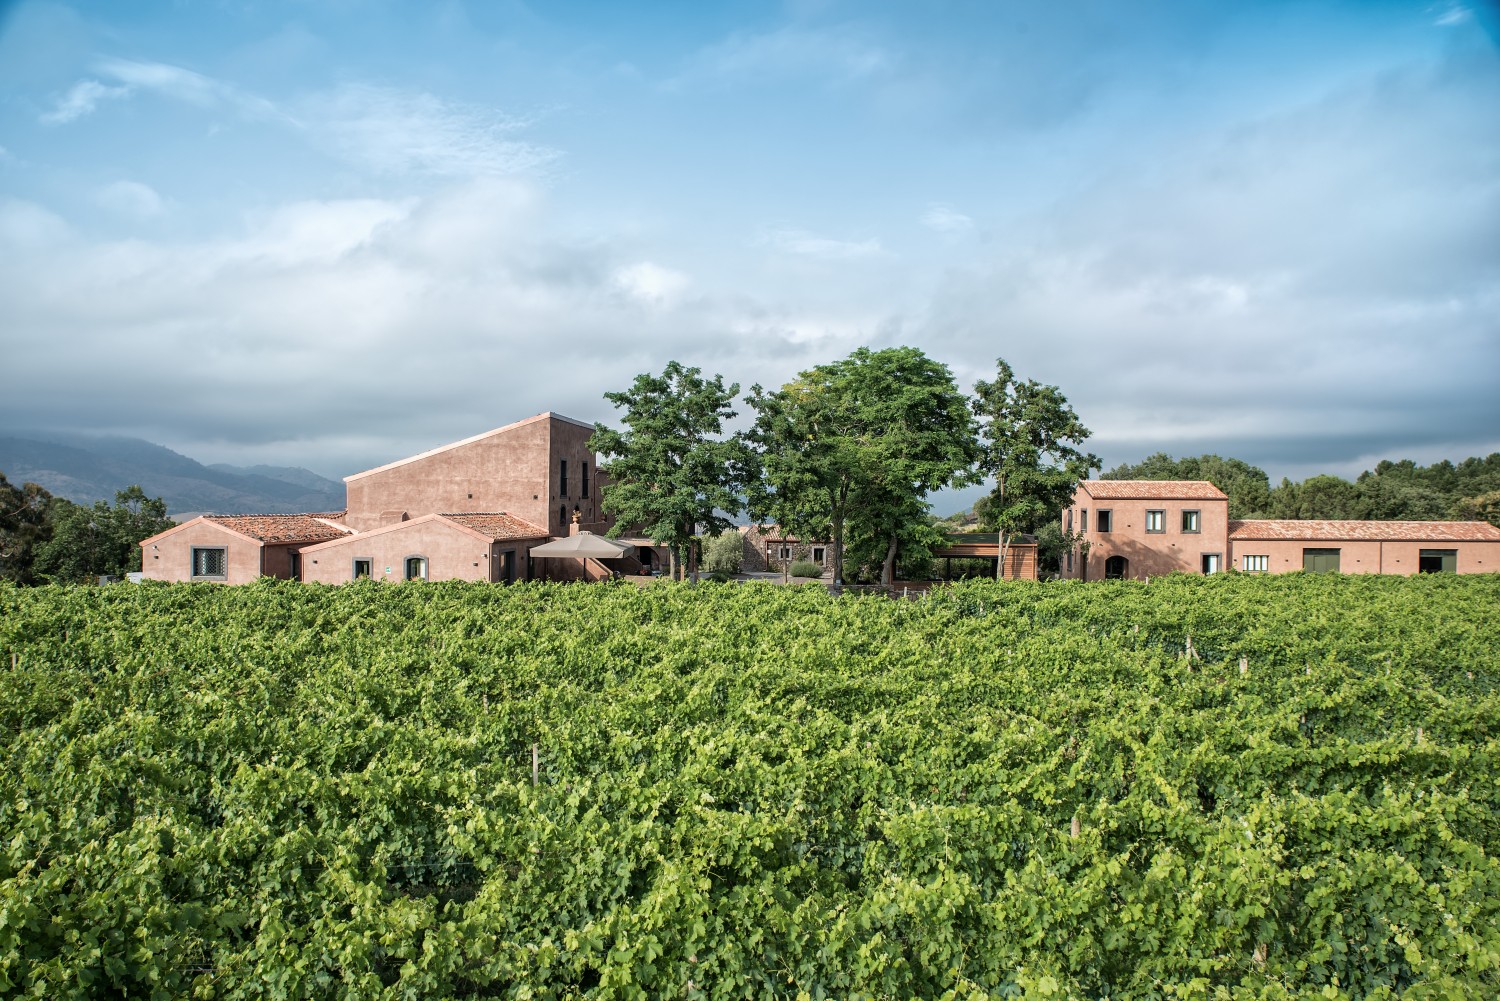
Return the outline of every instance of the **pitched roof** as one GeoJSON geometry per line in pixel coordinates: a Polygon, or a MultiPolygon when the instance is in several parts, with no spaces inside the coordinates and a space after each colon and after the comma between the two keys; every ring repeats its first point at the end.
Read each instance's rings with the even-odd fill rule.
{"type": "Polygon", "coordinates": [[[1082,482],[1082,487],[1095,499],[1123,500],[1128,499],[1161,500],[1227,500],[1227,496],[1209,481],[1106,480],[1091,480],[1082,482]]]}
{"type": "Polygon", "coordinates": [[[520,421],[454,442],[438,446],[432,449],[344,477],[345,482],[351,481],[413,462],[456,448],[463,446],[528,425],[541,421],[554,421],[573,425],[593,431],[595,425],[549,411],[520,421]]]}
{"type": "Polygon", "coordinates": [[[1258,519],[1254,520],[1232,520],[1228,523],[1230,540],[1349,541],[1479,541],[1500,542],[1500,529],[1484,522],[1424,521],[1392,521],[1258,519]]]}
{"type": "Polygon", "coordinates": [[[439,516],[481,533],[496,541],[539,538],[549,537],[549,531],[525,520],[502,512],[481,512],[479,513],[446,513],[439,516]]]}
{"type": "Polygon", "coordinates": [[[205,515],[204,519],[244,535],[268,543],[309,543],[322,542],[350,534],[352,530],[319,516],[304,514],[261,514],[257,515],[205,515]]]}

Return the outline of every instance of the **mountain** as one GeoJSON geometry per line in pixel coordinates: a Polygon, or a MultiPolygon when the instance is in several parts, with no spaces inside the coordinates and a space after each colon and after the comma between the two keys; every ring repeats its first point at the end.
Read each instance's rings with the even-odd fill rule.
{"type": "Polygon", "coordinates": [[[345,503],[344,484],[297,467],[205,465],[162,446],[136,438],[32,431],[0,438],[0,469],[11,483],[36,482],[54,494],[84,505],[100,499],[112,502],[116,492],[136,483],[150,496],[163,498],[174,517],[182,518],[202,513],[284,513],[343,510],[345,503]]]}

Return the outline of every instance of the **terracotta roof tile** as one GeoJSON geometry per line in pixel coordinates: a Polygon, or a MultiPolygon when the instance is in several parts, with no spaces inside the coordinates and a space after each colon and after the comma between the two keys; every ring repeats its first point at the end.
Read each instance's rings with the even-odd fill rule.
{"type": "Polygon", "coordinates": [[[1349,541],[1485,541],[1500,542],[1500,529],[1484,522],[1422,521],[1397,521],[1256,519],[1252,520],[1232,520],[1228,523],[1230,539],[1238,540],[1349,541]]]}
{"type": "Polygon", "coordinates": [[[527,521],[505,513],[497,512],[481,512],[477,513],[447,513],[440,516],[444,518],[484,534],[497,541],[548,537],[550,533],[545,529],[527,521]]]}
{"type": "Polygon", "coordinates": [[[312,543],[326,541],[349,534],[350,530],[331,525],[319,515],[299,514],[261,514],[257,515],[205,515],[205,519],[266,543],[312,543]]]}
{"type": "Polygon", "coordinates": [[[1130,499],[1159,500],[1227,500],[1227,496],[1209,481],[1103,480],[1083,481],[1082,487],[1095,499],[1125,500],[1130,499]]]}

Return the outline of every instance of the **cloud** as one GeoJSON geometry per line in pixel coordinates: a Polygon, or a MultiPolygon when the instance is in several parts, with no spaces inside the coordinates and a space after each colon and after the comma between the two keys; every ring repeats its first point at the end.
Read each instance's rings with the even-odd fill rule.
{"type": "Polygon", "coordinates": [[[95,200],[104,207],[119,214],[140,219],[147,219],[161,214],[166,206],[161,196],[150,186],[135,181],[121,180],[106,185],[95,192],[95,200]]]}
{"type": "Polygon", "coordinates": [[[1022,374],[1062,385],[1096,435],[1095,448],[1113,464],[1161,447],[1180,454],[1217,451],[1277,466],[1321,448],[1327,467],[1383,450],[1450,446],[1454,458],[1494,448],[1500,420],[1500,280],[1500,246],[1492,237],[1500,203],[1491,152],[1500,140],[1500,126],[1486,110],[1496,71],[1489,67],[1472,76],[1446,68],[1386,74],[1283,113],[1225,127],[1167,149],[1149,171],[1114,171],[1103,181],[1010,226],[1006,244],[975,263],[954,269],[938,289],[923,323],[928,340],[963,358],[1003,355],[1022,374]]]}
{"type": "Polygon", "coordinates": [[[629,297],[641,303],[655,307],[667,307],[675,304],[690,284],[688,276],[680,272],[646,261],[619,268],[615,273],[614,283],[629,297]]]}
{"type": "Polygon", "coordinates": [[[1440,26],[1449,27],[1465,24],[1473,20],[1474,15],[1472,10],[1463,4],[1451,1],[1446,6],[1429,8],[1429,10],[1436,13],[1434,23],[1440,26]]]}
{"type": "Polygon", "coordinates": [[[972,229],[974,225],[973,219],[946,204],[934,202],[922,215],[920,219],[923,226],[940,233],[957,233],[972,229]]]}
{"type": "Polygon", "coordinates": [[[59,125],[69,123],[92,113],[101,101],[121,98],[129,95],[133,89],[127,86],[110,86],[93,79],[85,79],[77,82],[55,102],[53,109],[40,116],[40,122],[49,125],[59,125]]]}
{"type": "Polygon", "coordinates": [[[347,161],[384,174],[423,174],[448,177],[510,174],[531,171],[555,159],[558,151],[514,138],[531,123],[487,109],[446,101],[429,94],[363,85],[348,85],[300,103],[299,112],[314,142],[347,161]]]}
{"type": "Polygon", "coordinates": [[[879,239],[872,238],[856,241],[828,238],[797,229],[776,229],[766,233],[757,241],[785,254],[825,260],[851,260],[876,256],[883,252],[879,239]]]}
{"type": "Polygon", "coordinates": [[[896,59],[886,48],[861,39],[853,27],[818,29],[801,26],[788,26],[771,32],[732,34],[723,41],[700,50],[690,61],[687,77],[761,81],[811,77],[829,80],[836,83],[852,83],[886,75],[894,69],[896,59]]]}
{"type": "Polygon", "coordinates": [[[272,122],[291,128],[327,152],[355,166],[378,174],[465,177],[522,173],[536,169],[559,156],[556,150],[515,138],[532,122],[484,108],[447,101],[423,92],[355,84],[308,96],[284,107],[239,87],[168,63],[105,59],[96,64],[99,74],[117,82],[111,86],[92,79],[80,81],[41,119],[48,124],[68,123],[92,112],[101,101],[146,92],[204,109],[227,108],[250,120],[272,122]]]}

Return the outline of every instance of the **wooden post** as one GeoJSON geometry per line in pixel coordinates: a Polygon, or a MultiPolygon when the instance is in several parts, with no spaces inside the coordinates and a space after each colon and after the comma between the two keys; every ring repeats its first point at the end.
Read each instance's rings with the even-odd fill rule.
{"type": "Polygon", "coordinates": [[[1248,659],[1242,656],[1239,660],[1239,670],[1242,675],[1246,675],[1248,672],[1248,659]]]}
{"type": "Polygon", "coordinates": [[[1076,839],[1081,835],[1081,823],[1076,814],[1072,817],[1070,834],[1071,838],[1076,839]]]}
{"type": "Polygon", "coordinates": [[[531,748],[532,768],[532,778],[533,786],[539,785],[539,757],[537,744],[533,743],[531,748]]]}

